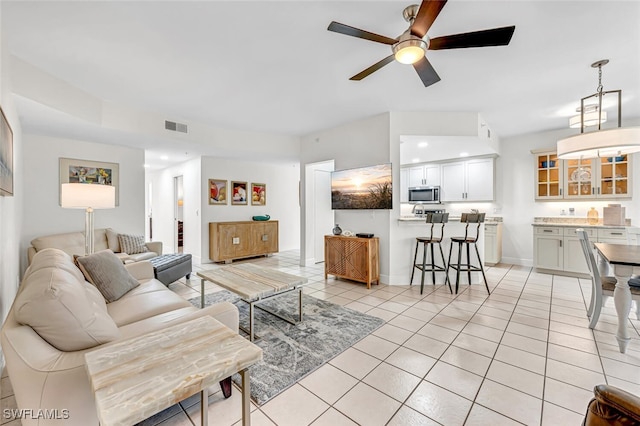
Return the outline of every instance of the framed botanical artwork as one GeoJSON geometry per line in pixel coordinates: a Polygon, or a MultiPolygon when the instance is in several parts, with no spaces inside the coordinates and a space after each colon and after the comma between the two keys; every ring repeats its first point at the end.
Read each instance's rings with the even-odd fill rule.
{"type": "Polygon", "coordinates": [[[119,205],[119,163],[100,162],[88,160],[65,158],[59,158],[60,189],[63,183],[81,183],[90,184],[109,185],[115,187],[115,206],[119,205]]]}
{"type": "Polygon", "coordinates": [[[232,196],[231,201],[231,205],[248,205],[247,196],[247,182],[231,181],[232,196]]]}
{"type": "Polygon", "coordinates": [[[260,183],[251,183],[251,205],[258,206],[262,206],[266,205],[266,184],[260,183]]]}
{"type": "Polygon", "coordinates": [[[0,189],[0,195],[5,196],[12,196],[14,191],[13,184],[13,132],[3,111],[0,107],[0,189]]]}
{"type": "Polygon", "coordinates": [[[227,205],[227,180],[209,179],[208,182],[208,196],[210,205],[227,205]]]}

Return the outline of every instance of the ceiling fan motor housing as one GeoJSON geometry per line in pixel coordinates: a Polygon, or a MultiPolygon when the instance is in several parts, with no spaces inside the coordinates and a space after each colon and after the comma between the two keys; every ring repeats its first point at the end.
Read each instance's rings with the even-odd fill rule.
{"type": "Polygon", "coordinates": [[[423,39],[411,34],[410,29],[408,29],[398,38],[398,42],[392,46],[392,51],[397,61],[406,64],[413,64],[424,56],[429,45],[429,40],[426,35],[423,39]]]}

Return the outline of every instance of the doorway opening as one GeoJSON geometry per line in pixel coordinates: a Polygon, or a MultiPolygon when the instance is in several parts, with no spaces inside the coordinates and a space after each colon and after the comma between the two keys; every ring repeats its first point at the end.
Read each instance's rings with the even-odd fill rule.
{"type": "Polygon", "coordinates": [[[324,261],[324,235],[329,234],[334,226],[334,212],[331,207],[331,173],[334,169],[334,160],[308,164],[305,171],[306,187],[307,190],[305,199],[307,220],[305,227],[306,243],[305,245],[309,251],[304,255],[309,262],[319,263],[324,261]]]}
{"type": "Polygon", "coordinates": [[[183,224],[183,220],[184,216],[183,212],[184,206],[184,199],[183,176],[175,176],[174,181],[174,253],[183,253],[184,249],[184,242],[183,237],[184,233],[183,224]]]}

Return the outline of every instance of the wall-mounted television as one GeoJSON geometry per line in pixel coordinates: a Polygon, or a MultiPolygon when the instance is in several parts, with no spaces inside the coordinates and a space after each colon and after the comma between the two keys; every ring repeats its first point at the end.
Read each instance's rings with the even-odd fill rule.
{"type": "Polygon", "coordinates": [[[336,210],[345,209],[392,209],[392,167],[391,163],[377,165],[336,171],[331,172],[331,193],[332,209],[336,210]]]}

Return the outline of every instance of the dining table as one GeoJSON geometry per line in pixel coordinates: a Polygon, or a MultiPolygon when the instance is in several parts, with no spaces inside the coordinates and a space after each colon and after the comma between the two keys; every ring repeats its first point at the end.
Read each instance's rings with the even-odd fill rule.
{"type": "Polygon", "coordinates": [[[632,275],[634,267],[640,267],[640,245],[610,244],[612,243],[595,243],[594,245],[597,251],[602,258],[613,267],[614,275],[617,281],[614,292],[614,302],[618,320],[618,326],[616,336],[621,354],[625,353],[628,345],[631,340],[628,328],[628,318],[631,308],[632,302],[632,298],[628,282],[632,275]]]}

